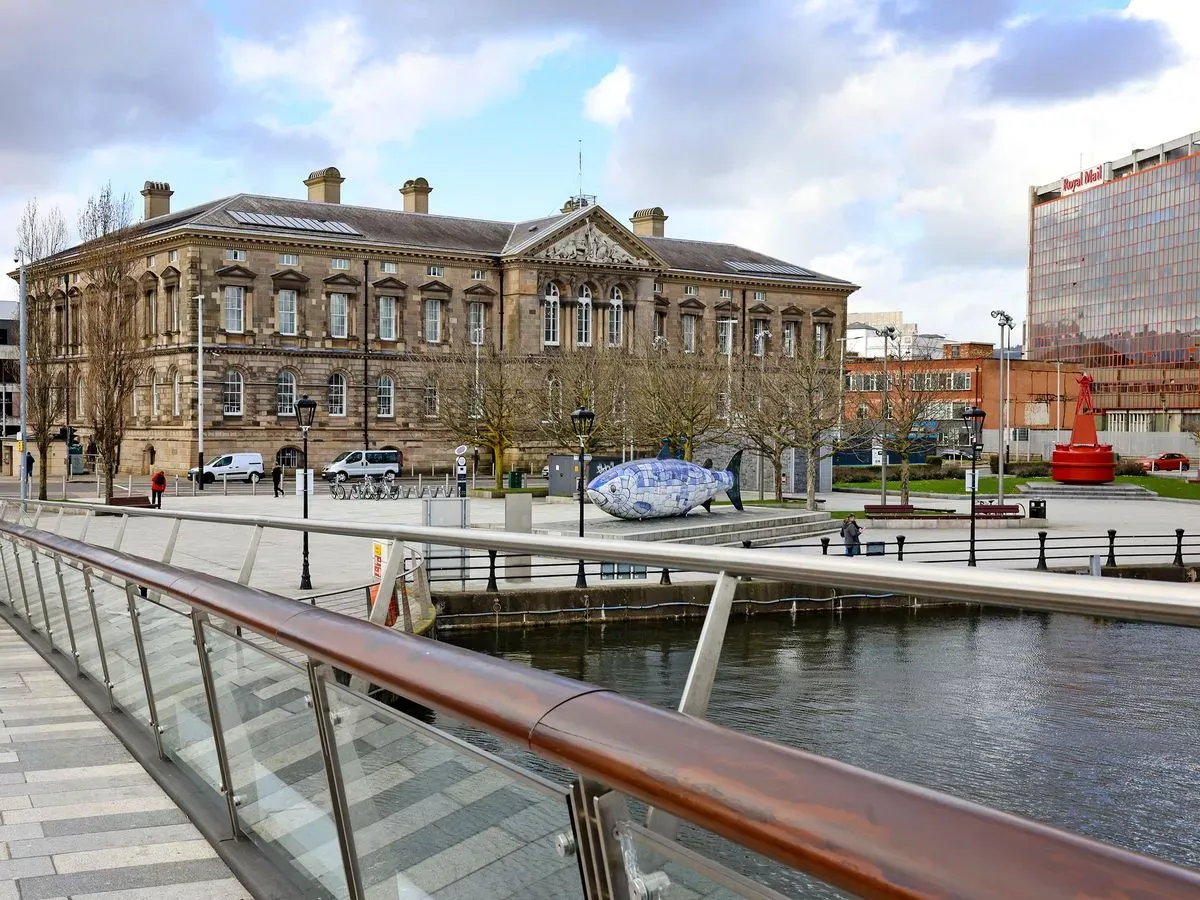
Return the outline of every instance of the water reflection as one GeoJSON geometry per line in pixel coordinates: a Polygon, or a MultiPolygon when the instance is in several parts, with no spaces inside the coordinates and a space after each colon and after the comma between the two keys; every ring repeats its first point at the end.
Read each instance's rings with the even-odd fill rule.
{"type": "MultiPolygon", "coordinates": [[[[928,608],[905,612],[853,612],[731,620],[709,716],[726,726],[1039,820],[1189,866],[1200,867],[1199,818],[1190,800],[1200,794],[1200,703],[1195,690],[1195,661],[1200,653],[1200,631],[1058,615],[928,608]]],[[[613,688],[655,704],[673,708],[682,692],[700,624],[686,621],[451,635],[456,644],[522,661],[537,668],[613,688]]]]}

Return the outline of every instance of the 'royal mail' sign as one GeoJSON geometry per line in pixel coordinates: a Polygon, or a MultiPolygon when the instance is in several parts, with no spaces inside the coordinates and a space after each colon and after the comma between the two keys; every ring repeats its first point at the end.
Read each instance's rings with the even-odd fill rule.
{"type": "Polygon", "coordinates": [[[1062,178],[1061,194],[1066,195],[1101,184],[1104,179],[1104,170],[1102,165],[1099,165],[1062,178]]]}

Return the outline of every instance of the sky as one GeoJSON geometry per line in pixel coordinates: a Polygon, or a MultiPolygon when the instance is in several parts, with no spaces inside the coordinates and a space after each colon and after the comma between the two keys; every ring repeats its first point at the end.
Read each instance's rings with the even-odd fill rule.
{"type": "MultiPolygon", "coordinates": [[[[108,182],[135,200],[145,180],[170,181],[175,209],[240,192],[304,198],[303,180],[311,170],[338,165],[346,203],[400,208],[400,184],[419,175],[430,180],[430,212],[513,221],[551,214],[581,188],[589,195],[623,221],[641,207],[663,206],[669,236],[734,242],[857,283],[850,312],[900,310],[924,330],[963,340],[994,339],[996,307],[1025,318],[1028,187],[1200,129],[1193,92],[1200,81],[1200,1],[1188,0],[617,0],[584,4],[547,0],[343,0],[335,4],[313,0],[53,0],[0,0],[0,172],[0,237],[14,245],[19,212],[29,198],[60,207],[73,225],[85,200],[108,182]]],[[[16,289],[4,279],[0,300],[12,300],[16,289]]]]}

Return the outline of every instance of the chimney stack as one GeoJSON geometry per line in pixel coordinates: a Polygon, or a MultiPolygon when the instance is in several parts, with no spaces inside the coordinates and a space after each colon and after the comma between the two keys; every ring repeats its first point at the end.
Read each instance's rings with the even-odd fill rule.
{"type": "Polygon", "coordinates": [[[427,214],[429,210],[428,196],[432,189],[426,179],[422,177],[405,181],[399,192],[404,196],[404,211],[409,212],[427,214]]]}
{"type": "Polygon", "coordinates": [[[158,182],[146,181],[141,194],[144,198],[144,220],[150,220],[170,213],[170,199],[173,193],[168,182],[158,182]]]}
{"type": "Polygon", "coordinates": [[[633,230],[636,235],[644,237],[665,237],[665,223],[668,217],[660,206],[636,211],[630,220],[633,226],[633,230]]]}
{"type": "Polygon", "coordinates": [[[308,201],[313,202],[340,204],[340,187],[344,180],[337,168],[332,166],[311,173],[304,183],[308,188],[308,201]]]}

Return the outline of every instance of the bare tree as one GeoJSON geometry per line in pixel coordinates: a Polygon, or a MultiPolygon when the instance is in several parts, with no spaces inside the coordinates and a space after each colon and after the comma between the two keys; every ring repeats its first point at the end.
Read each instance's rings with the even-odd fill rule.
{"type": "Polygon", "coordinates": [[[105,498],[112,500],[113,483],[128,422],[131,399],[144,367],[137,331],[138,292],[131,276],[137,256],[132,225],[132,202],[128,195],[115,196],[110,184],[88,200],[79,221],[81,263],[87,281],[83,305],[83,317],[87,359],[85,382],[85,409],[97,451],[97,465],[103,465],[105,498]]]}
{"type": "Polygon", "coordinates": [[[664,340],[658,340],[653,350],[639,359],[629,370],[635,380],[629,393],[629,401],[633,406],[632,415],[639,443],[652,444],[667,438],[680,437],[685,441],[684,456],[690,461],[695,447],[701,443],[716,443],[730,433],[729,405],[732,400],[727,389],[726,366],[716,364],[712,357],[674,352],[664,340]]]}
{"type": "Polygon", "coordinates": [[[502,487],[504,455],[510,449],[518,447],[529,437],[532,427],[529,366],[525,360],[501,353],[493,348],[480,347],[478,357],[474,351],[464,351],[431,360],[426,377],[436,385],[438,422],[457,440],[489,449],[493,457],[495,488],[502,487]]]}
{"type": "Polygon", "coordinates": [[[579,440],[575,433],[570,414],[578,407],[587,407],[595,413],[593,429],[585,440],[585,453],[621,445],[632,432],[627,392],[630,356],[618,349],[584,348],[565,349],[561,355],[541,362],[537,370],[536,434],[539,439],[557,449],[567,449],[577,453],[579,440]]]}
{"type": "Polygon", "coordinates": [[[19,225],[17,253],[27,265],[26,340],[27,373],[25,414],[28,433],[21,438],[26,448],[31,439],[39,450],[39,499],[47,499],[48,462],[56,425],[65,412],[65,377],[57,358],[60,348],[52,286],[44,261],[63,250],[67,242],[67,229],[61,209],[54,207],[42,212],[35,197],[26,203],[19,225]]]}
{"type": "Polygon", "coordinates": [[[942,373],[931,369],[920,360],[904,359],[888,359],[888,385],[884,386],[883,363],[880,359],[867,374],[872,377],[874,390],[861,396],[866,408],[864,417],[880,436],[883,451],[897,454],[900,460],[901,504],[909,503],[910,454],[928,446],[931,438],[926,425],[943,402],[940,398],[942,373]]]}

